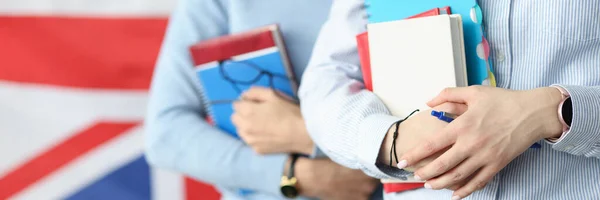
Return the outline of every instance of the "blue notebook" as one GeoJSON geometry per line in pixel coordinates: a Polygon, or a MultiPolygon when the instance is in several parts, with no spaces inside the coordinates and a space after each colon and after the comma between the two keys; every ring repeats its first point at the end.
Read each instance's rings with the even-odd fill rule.
{"type": "Polygon", "coordinates": [[[482,11],[478,5],[476,0],[366,0],[367,8],[369,15],[369,23],[377,23],[404,19],[434,8],[449,6],[453,14],[461,14],[463,21],[463,27],[465,46],[465,52],[467,63],[467,73],[469,85],[486,85],[495,86],[496,84],[489,57],[490,53],[489,46],[484,34],[482,11]]]}
{"type": "Polygon", "coordinates": [[[253,86],[259,86],[272,88],[296,99],[297,86],[290,63],[285,50],[280,32],[276,24],[254,30],[204,41],[190,48],[195,64],[195,71],[202,88],[203,102],[208,111],[208,116],[214,125],[234,137],[239,138],[235,127],[229,119],[233,113],[232,103],[240,98],[241,94],[253,86]]]}

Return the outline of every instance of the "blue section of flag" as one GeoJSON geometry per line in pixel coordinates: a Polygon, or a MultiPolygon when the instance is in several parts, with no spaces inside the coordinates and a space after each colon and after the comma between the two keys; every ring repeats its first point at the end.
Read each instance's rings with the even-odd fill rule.
{"type": "Polygon", "coordinates": [[[81,190],[66,199],[69,200],[104,200],[108,199],[113,200],[146,200],[151,198],[150,181],[150,170],[145,158],[142,156],[105,176],[81,190]]]}

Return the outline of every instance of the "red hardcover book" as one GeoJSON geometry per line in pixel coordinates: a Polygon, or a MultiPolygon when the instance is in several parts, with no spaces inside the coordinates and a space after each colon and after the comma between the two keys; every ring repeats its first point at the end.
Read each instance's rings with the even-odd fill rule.
{"type": "Polygon", "coordinates": [[[372,85],[371,75],[370,64],[369,43],[368,42],[368,32],[364,32],[356,36],[357,44],[357,48],[360,60],[361,69],[365,86],[365,88],[371,91],[373,90],[372,85]]]}
{"type": "MultiPolygon", "coordinates": [[[[368,38],[368,32],[364,32],[356,36],[357,44],[357,48],[359,55],[360,61],[364,84],[366,89],[372,91],[373,87],[371,77],[370,58],[368,38]]],[[[384,183],[384,192],[387,193],[400,192],[419,188],[423,187],[423,183],[384,183]]],[[[431,16],[436,16],[442,14],[451,14],[450,7],[444,7],[440,8],[435,8],[419,14],[412,16],[406,19],[408,19],[431,16]]]]}
{"type": "MultiPolygon", "coordinates": [[[[360,62],[365,88],[371,91],[373,90],[372,82],[371,78],[370,59],[369,49],[368,36],[368,32],[364,32],[356,36],[358,52],[360,60],[360,62]]],[[[406,19],[418,18],[421,17],[434,16],[442,14],[451,14],[450,7],[443,7],[441,8],[435,8],[419,14],[412,16],[406,19]]]]}

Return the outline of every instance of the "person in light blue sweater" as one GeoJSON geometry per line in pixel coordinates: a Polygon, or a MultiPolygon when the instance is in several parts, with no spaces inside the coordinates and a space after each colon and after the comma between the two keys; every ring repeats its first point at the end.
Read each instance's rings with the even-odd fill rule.
{"type": "Polygon", "coordinates": [[[248,30],[275,23],[280,25],[297,80],[300,80],[320,28],[327,17],[331,0],[263,0],[259,1],[237,0],[181,0],[171,18],[163,45],[158,60],[151,88],[149,104],[146,120],[146,158],[151,165],[180,172],[204,182],[216,185],[222,194],[223,199],[256,199],[264,200],[285,198],[280,191],[280,182],[282,175],[286,174],[290,163],[289,158],[291,153],[309,154],[311,158],[300,158],[296,163],[295,171],[301,196],[325,199],[366,199],[373,193],[372,197],[381,196],[381,192],[373,191],[378,184],[375,179],[369,178],[360,171],[345,168],[324,157],[315,146],[307,133],[298,105],[287,102],[267,88],[253,88],[243,95],[260,101],[242,101],[234,103],[235,113],[233,118],[243,140],[239,140],[208,124],[204,120],[206,113],[200,96],[201,88],[194,72],[189,50],[190,46],[203,40],[248,30]],[[254,117],[239,117],[242,112],[252,112],[254,117]]]}

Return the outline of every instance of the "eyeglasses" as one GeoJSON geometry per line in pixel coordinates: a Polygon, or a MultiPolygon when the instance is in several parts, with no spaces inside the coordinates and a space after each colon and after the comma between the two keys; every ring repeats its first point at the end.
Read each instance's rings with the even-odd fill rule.
{"type": "MultiPolygon", "coordinates": [[[[256,83],[261,80],[263,76],[267,76],[269,80],[269,87],[275,91],[276,91],[274,78],[279,78],[289,82],[290,77],[280,74],[273,73],[265,70],[254,63],[250,61],[240,61],[224,60],[218,62],[220,75],[221,75],[223,79],[227,81],[238,94],[242,94],[242,90],[238,85],[243,85],[248,86],[256,83]],[[239,65],[226,65],[226,63],[235,63],[239,65]],[[241,67],[245,68],[241,74],[239,70],[241,67]]],[[[223,100],[216,100],[208,103],[214,105],[221,104],[231,104],[239,99],[225,99],[223,100]]],[[[274,93],[285,99],[278,91],[274,93]]]]}

